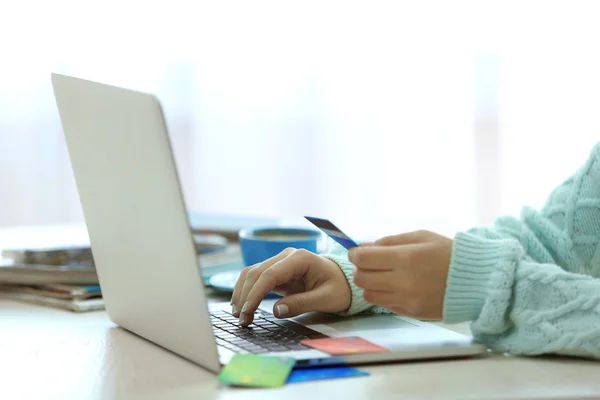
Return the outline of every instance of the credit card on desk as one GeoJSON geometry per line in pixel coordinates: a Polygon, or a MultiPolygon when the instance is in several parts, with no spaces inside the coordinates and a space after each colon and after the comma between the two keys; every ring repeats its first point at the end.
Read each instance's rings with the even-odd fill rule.
{"type": "Polygon", "coordinates": [[[313,381],[318,380],[345,378],[359,376],[368,376],[369,373],[349,367],[319,367],[317,368],[301,369],[293,370],[288,377],[286,383],[296,383],[313,381]]]}
{"type": "Polygon", "coordinates": [[[266,356],[247,354],[235,354],[228,364],[221,370],[218,378],[220,382],[236,386],[259,387],[278,387],[284,385],[296,361],[291,358],[270,356],[266,356]]]}
{"type": "Polygon", "coordinates": [[[348,250],[359,245],[354,241],[331,222],[329,220],[318,218],[313,217],[305,216],[306,219],[326,234],[335,241],[348,250]]]}

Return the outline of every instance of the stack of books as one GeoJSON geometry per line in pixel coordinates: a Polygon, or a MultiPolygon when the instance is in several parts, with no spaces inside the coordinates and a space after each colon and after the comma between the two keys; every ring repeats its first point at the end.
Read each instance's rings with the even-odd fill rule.
{"type": "Polygon", "coordinates": [[[54,307],[77,312],[100,310],[104,309],[104,303],[99,285],[90,285],[84,286],[65,284],[0,284],[0,298],[16,300],[41,305],[54,307]]]}
{"type": "Polygon", "coordinates": [[[104,309],[104,304],[90,247],[85,235],[85,230],[80,227],[23,227],[3,230],[0,236],[0,244],[3,250],[0,254],[0,298],[16,300],[55,307],[78,312],[104,309]]]}

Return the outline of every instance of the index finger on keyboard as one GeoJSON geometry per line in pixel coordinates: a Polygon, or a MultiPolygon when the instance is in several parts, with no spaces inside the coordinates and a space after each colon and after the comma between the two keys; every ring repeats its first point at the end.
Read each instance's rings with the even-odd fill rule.
{"type": "Polygon", "coordinates": [[[302,259],[302,253],[295,253],[284,259],[279,261],[262,273],[250,291],[247,297],[246,313],[250,315],[257,309],[264,297],[276,287],[292,280],[301,278],[307,271],[309,264],[302,259]]]}

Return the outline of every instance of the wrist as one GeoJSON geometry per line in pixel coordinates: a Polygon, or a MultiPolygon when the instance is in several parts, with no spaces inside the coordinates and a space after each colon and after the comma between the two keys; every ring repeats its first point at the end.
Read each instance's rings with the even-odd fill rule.
{"type": "Polygon", "coordinates": [[[487,298],[494,276],[504,273],[506,263],[515,262],[519,257],[520,248],[511,240],[494,240],[486,239],[467,233],[458,233],[454,239],[450,266],[448,274],[443,310],[443,320],[447,323],[456,323],[474,320],[478,318],[487,298]]]}
{"type": "Polygon", "coordinates": [[[355,285],[353,284],[354,276],[354,265],[347,259],[347,255],[333,253],[324,255],[323,256],[334,263],[343,275],[346,282],[345,290],[349,290],[345,294],[350,294],[349,298],[350,300],[347,308],[338,313],[344,315],[355,315],[368,309],[373,306],[365,301],[363,295],[363,290],[355,285]]]}

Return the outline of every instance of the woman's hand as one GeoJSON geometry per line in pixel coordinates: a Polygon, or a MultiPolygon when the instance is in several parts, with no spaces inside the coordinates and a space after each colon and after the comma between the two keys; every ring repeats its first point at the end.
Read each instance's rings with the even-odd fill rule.
{"type": "Polygon", "coordinates": [[[314,311],[335,313],[347,310],[351,303],[351,293],[349,285],[343,272],[333,261],[305,250],[289,248],[277,255],[259,264],[245,268],[242,272],[235,286],[231,301],[232,305],[232,314],[240,319],[240,324],[246,326],[253,321],[254,313],[265,296],[271,291],[284,296],[275,304],[273,312],[275,316],[282,318],[296,316],[307,312],[314,311]]]}
{"type": "Polygon", "coordinates": [[[394,236],[384,237],[371,244],[354,248],[349,251],[349,260],[355,265],[354,284],[363,289],[364,300],[372,304],[382,306],[398,314],[421,319],[440,320],[442,316],[447,277],[451,260],[453,240],[428,231],[420,231],[394,236]]]}

